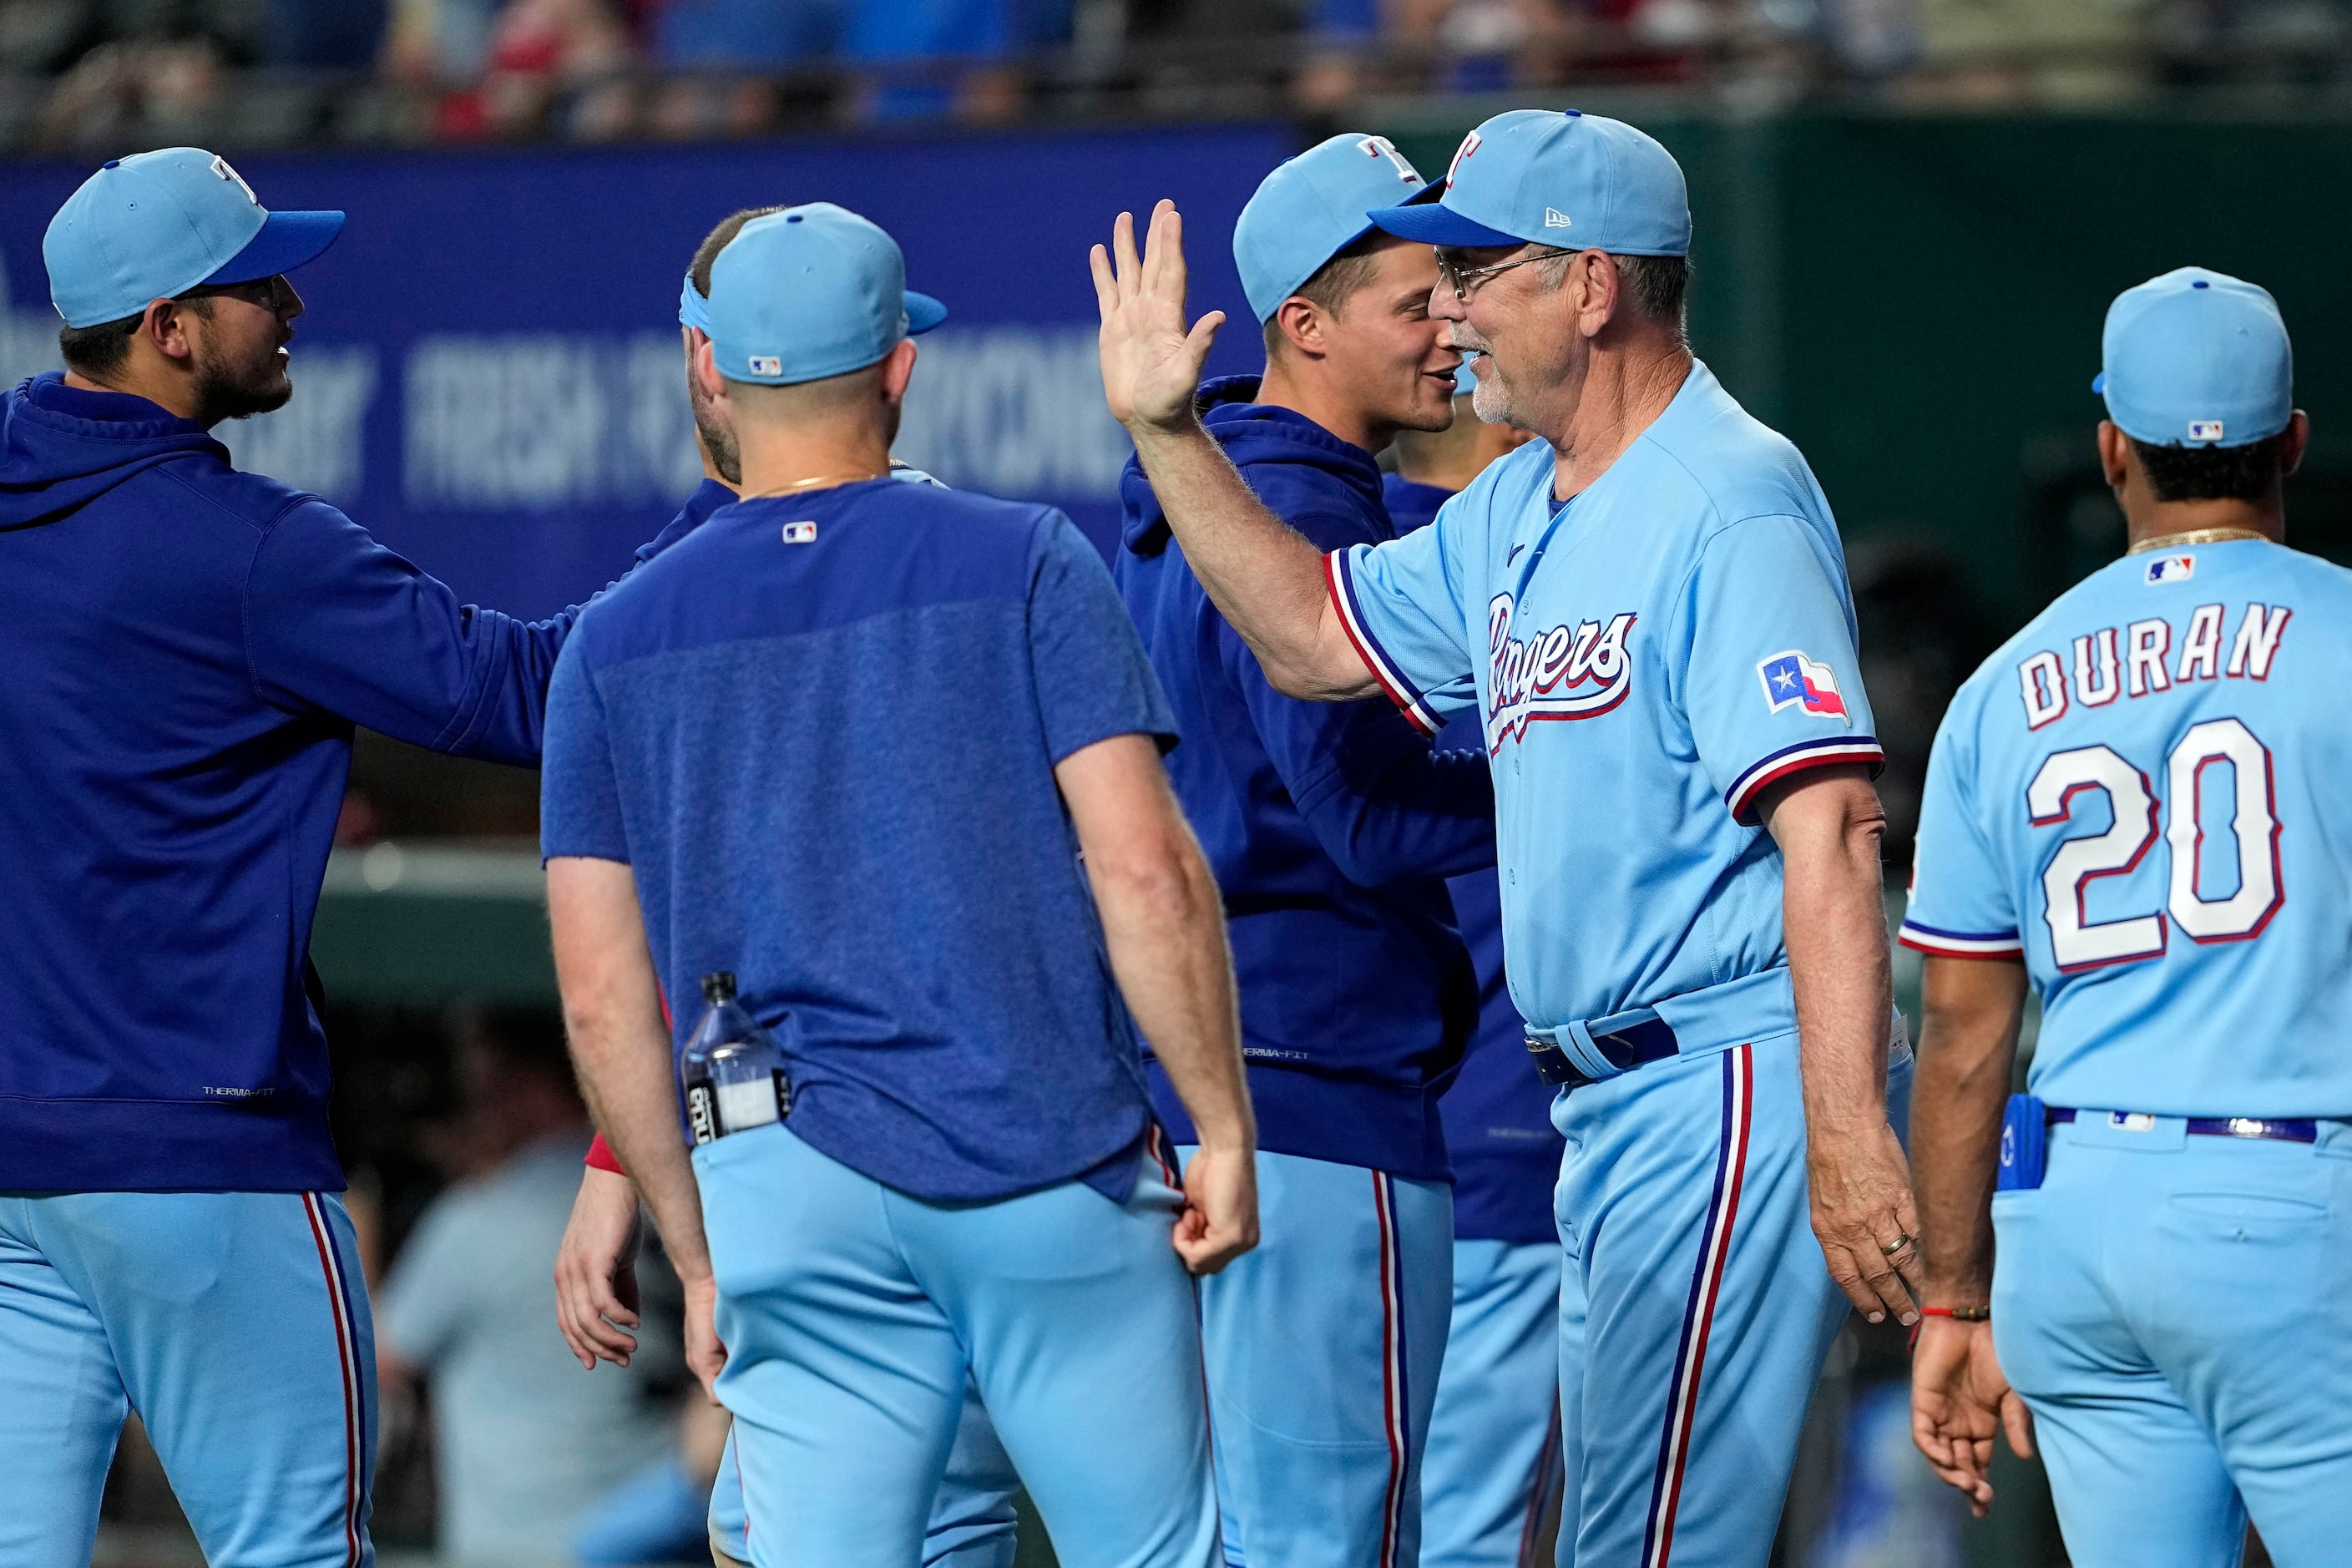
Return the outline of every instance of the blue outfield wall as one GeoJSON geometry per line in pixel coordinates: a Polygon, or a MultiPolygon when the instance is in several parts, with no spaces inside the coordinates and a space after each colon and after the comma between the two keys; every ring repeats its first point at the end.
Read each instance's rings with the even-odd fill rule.
{"type": "MultiPolygon", "coordinates": [[[[292,344],[296,398],[279,413],[221,427],[240,465],[315,489],[467,598],[522,615],[545,614],[614,576],[699,479],[683,383],[675,302],[692,250],[712,224],[739,206],[826,199],[864,213],[894,233],[907,253],[910,285],[945,300],[951,320],[925,340],[898,452],[953,484],[1062,504],[1104,545],[1116,531],[1116,478],[1129,448],[1101,402],[1087,247],[1108,237],[1115,214],[1173,197],[1191,227],[1194,308],[1232,313],[1213,368],[1255,369],[1260,350],[1230,256],[1231,226],[1259,177],[1297,145],[1286,126],[660,147],[254,156],[235,163],[269,206],[346,209],[351,222],[333,250],[295,277],[309,306],[292,344]]],[[[48,219],[89,167],[43,162],[0,166],[0,374],[9,383],[58,363],[39,240],[48,219]]]]}

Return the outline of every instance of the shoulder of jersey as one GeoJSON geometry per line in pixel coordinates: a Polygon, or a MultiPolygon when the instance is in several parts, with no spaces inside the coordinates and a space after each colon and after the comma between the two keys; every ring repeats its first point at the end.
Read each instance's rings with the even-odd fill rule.
{"type": "Polygon", "coordinates": [[[1685,520],[1704,525],[1709,532],[1755,517],[1790,516],[1827,521],[1826,503],[1801,451],[1790,439],[1733,402],[1713,417],[1687,422],[1672,431],[1644,433],[1671,471],[1680,474],[1704,505],[1684,514],[1685,520]]]}

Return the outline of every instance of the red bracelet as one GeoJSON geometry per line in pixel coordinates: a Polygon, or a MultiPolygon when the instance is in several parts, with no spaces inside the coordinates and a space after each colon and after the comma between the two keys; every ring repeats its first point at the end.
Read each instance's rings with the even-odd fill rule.
{"type": "Polygon", "coordinates": [[[1989,1322],[1991,1315],[1990,1305],[1972,1307],[1948,1307],[1923,1306],[1918,1310],[1923,1317],[1943,1317],[1968,1322],[1989,1322]]]}

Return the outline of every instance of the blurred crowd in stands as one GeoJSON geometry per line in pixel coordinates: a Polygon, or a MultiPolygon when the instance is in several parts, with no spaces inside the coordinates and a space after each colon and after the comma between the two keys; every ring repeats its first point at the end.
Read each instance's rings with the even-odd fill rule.
{"type": "Polygon", "coordinates": [[[2111,102],[2164,85],[2216,83],[2330,91],[2351,79],[2352,0],[0,0],[0,147],[74,149],[182,138],[236,145],[748,135],[786,127],[944,118],[982,124],[1024,118],[1192,118],[1330,110],[1369,94],[1515,92],[1612,85],[1696,85],[1767,104],[1859,90],[1909,103],[2111,102]]]}

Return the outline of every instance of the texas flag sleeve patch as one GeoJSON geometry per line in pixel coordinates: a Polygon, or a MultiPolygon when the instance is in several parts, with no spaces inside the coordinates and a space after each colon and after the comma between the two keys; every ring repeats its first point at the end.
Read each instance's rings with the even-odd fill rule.
{"type": "Polygon", "coordinates": [[[1757,668],[1769,711],[1776,714],[1795,706],[1809,714],[1851,720],[1831,667],[1812,660],[1801,651],[1788,650],[1760,660],[1757,668]]]}

